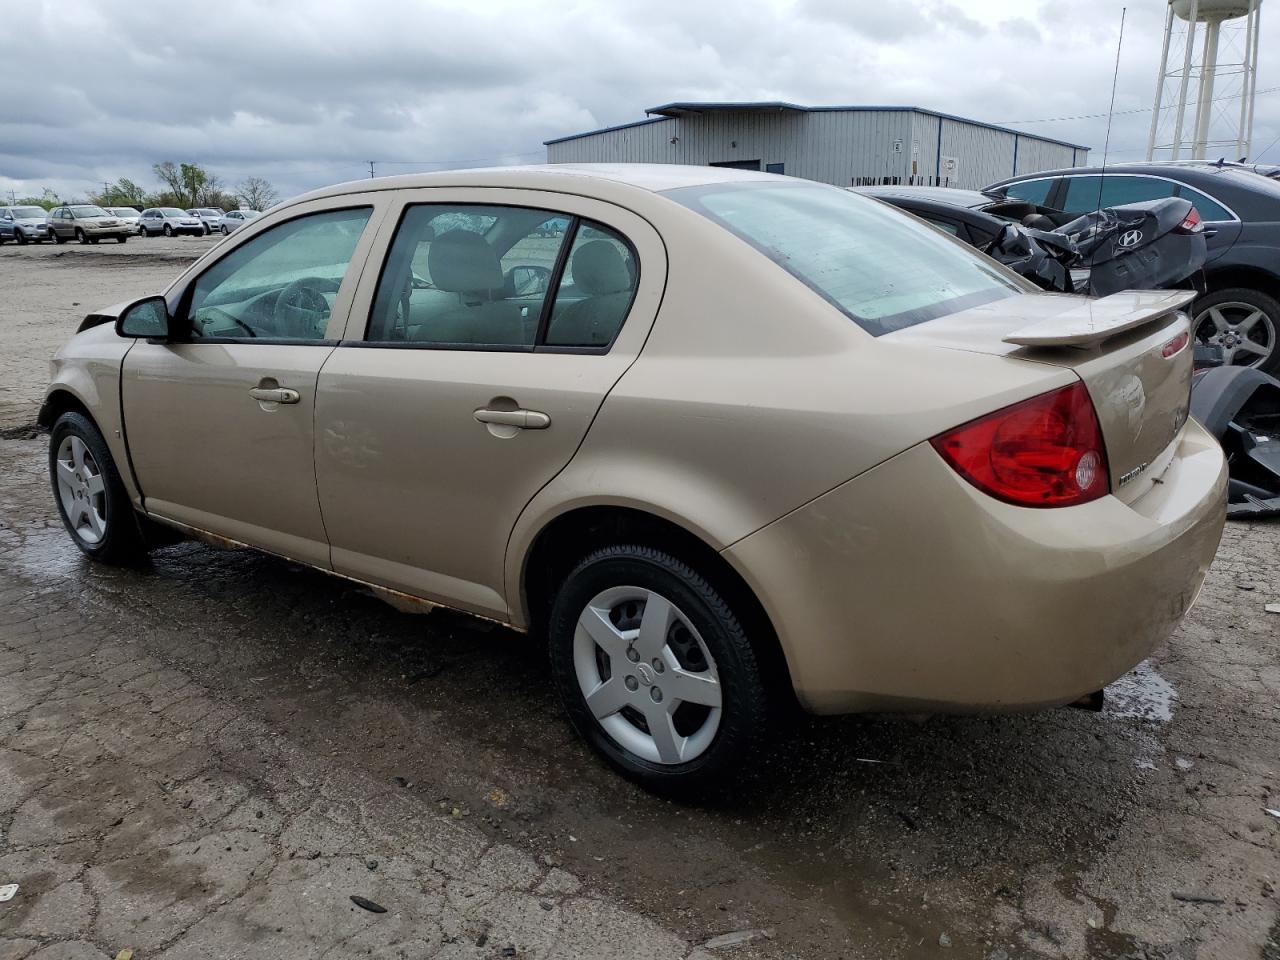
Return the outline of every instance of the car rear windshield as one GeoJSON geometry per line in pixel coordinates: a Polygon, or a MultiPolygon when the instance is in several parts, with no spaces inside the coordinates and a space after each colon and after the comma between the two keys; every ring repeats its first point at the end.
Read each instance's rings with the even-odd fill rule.
{"type": "Polygon", "coordinates": [[[966,246],[878,202],[838,188],[811,184],[779,184],[751,182],[714,184],[669,190],[665,195],[703,215],[743,239],[838,308],[869,333],[876,336],[1027,291],[1032,288],[966,246]]]}

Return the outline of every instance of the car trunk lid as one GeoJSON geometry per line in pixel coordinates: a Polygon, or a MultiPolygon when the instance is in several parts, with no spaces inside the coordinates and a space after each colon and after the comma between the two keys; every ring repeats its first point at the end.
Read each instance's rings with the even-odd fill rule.
{"type": "Polygon", "coordinates": [[[1094,404],[1105,439],[1113,494],[1129,503],[1150,488],[1167,466],[1188,414],[1192,363],[1189,320],[1182,310],[1195,296],[1192,291],[1130,291],[1095,300],[1066,295],[1040,294],[1008,298],[886,335],[899,342],[989,354],[1069,368],[1085,383],[1094,404]]]}

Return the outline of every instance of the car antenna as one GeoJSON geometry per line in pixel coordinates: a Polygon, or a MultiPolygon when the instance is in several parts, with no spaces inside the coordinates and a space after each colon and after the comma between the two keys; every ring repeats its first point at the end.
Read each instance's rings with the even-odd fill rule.
{"type": "Polygon", "coordinates": [[[1116,61],[1108,116],[1103,158],[1099,181],[1098,200],[1096,209],[1102,209],[1102,198],[1104,186],[1117,87],[1121,53],[1127,7],[1123,7],[1122,12],[1119,37],[1117,44],[1116,61]]]}

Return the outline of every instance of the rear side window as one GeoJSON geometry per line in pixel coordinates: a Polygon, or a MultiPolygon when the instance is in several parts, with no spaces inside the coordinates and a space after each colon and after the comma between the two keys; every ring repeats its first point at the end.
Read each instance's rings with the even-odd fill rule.
{"type": "Polygon", "coordinates": [[[583,347],[601,347],[612,342],[627,315],[636,288],[637,270],[634,256],[625,241],[617,234],[605,226],[584,221],[579,225],[570,250],[547,329],[545,344],[552,346],[583,347]]]}
{"type": "Polygon", "coordinates": [[[667,191],[665,195],[702,214],[746,241],[830,302],[872,335],[879,335],[1027,291],[1031,288],[970,248],[874,200],[842,189],[806,184],[752,183],[700,185],[667,191]]]}
{"type": "Polygon", "coordinates": [[[608,349],[626,317],[636,286],[638,269],[632,248],[618,233],[603,225],[547,210],[512,206],[421,204],[406,209],[389,253],[374,300],[366,337],[370,342],[415,344],[430,347],[532,350],[542,347],[608,349]]]}
{"type": "Polygon", "coordinates": [[[1211,222],[1222,222],[1236,219],[1228,209],[1203,193],[1183,184],[1178,195],[1191,201],[1203,220],[1211,222]]]}
{"type": "Polygon", "coordinates": [[[1168,198],[1177,195],[1179,184],[1166,180],[1150,177],[1112,175],[1103,177],[1097,176],[1068,177],[1066,198],[1062,207],[1064,212],[1075,214],[1085,214],[1099,209],[1132,203],[1168,198]]]}
{"type": "Polygon", "coordinates": [[[1027,201],[1037,205],[1045,205],[1054,181],[1053,179],[1039,179],[1010,184],[1005,189],[1006,196],[1027,201]]]}

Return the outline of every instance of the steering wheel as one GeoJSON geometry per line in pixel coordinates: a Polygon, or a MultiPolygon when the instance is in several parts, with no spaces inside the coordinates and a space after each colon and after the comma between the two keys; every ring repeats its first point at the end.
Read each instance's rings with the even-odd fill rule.
{"type": "Polygon", "coordinates": [[[331,285],[330,281],[315,277],[306,277],[291,282],[282,289],[275,300],[272,317],[273,325],[279,336],[306,339],[323,337],[330,313],[330,307],[319,287],[331,285]]]}

